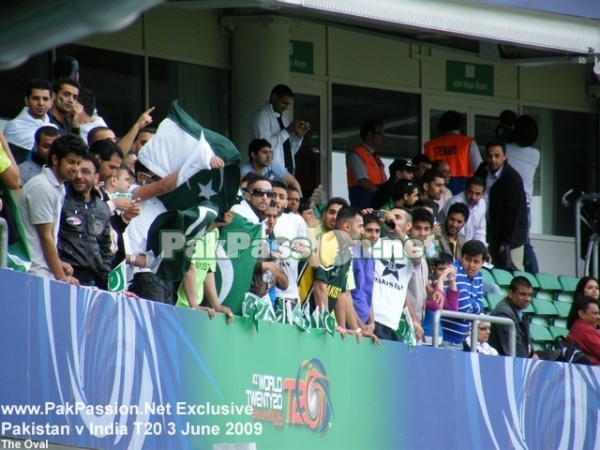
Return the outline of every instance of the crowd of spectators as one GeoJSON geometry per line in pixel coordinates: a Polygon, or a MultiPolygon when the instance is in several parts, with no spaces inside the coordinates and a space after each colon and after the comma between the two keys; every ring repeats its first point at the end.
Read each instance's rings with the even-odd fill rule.
{"type": "MultiPolygon", "coordinates": [[[[31,258],[30,273],[75,285],[107,289],[110,272],[124,262],[131,268],[125,295],[206,311],[211,317],[223,313],[229,321],[242,310],[221,305],[216,277],[219,229],[240,217],[259,227],[268,252],[248,262],[255,272],[245,291],[268,300],[273,309],[282,304],[289,314],[298,306],[319,312],[332,311],[338,333],[374,340],[400,340],[397,330],[404,321],[418,344],[428,345],[436,333],[445,349],[463,350],[468,336],[477,332],[480,353],[508,355],[508,327],[481,321],[475,331],[467,320],[444,317],[438,329],[433,331],[433,314],[440,309],[482,315],[485,292],[498,292],[498,286],[483,281],[481,270],[484,264],[537,271],[537,261],[529,243],[531,188],[540,153],[531,146],[537,137],[537,124],[528,116],[515,117],[499,128],[498,139],[487,143],[483,160],[473,139],[460,133],[465,118],[451,110],[440,120],[440,136],[424,144],[424,152],[409,160],[397,159],[389,166],[389,180],[376,150],[385,142],[384,122],[369,118],[360,127],[361,143],[347,154],[347,173],[350,203],[342,198],[319,199],[321,192],[304,192],[295,175],[295,158],[311,125],[303,120],[288,120],[284,114],[294,100],[290,87],[278,85],[250,120],[253,139],[248,148],[248,162],[241,166],[240,200],[230,211],[225,211],[196,243],[189,267],[176,284],[159,276],[153,263],[157,256],[147,250],[148,229],[164,208],[157,197],[176,189],[178,172],[159,177],[137,159],[145,144],[154,137],[152,108],[144,112],[120,140],[98,113],[93,91],[80,85],[76,62],[69,56],[57,61],[54,81],[32,80],[26,90],[23,111],[0,132],[0,178],[4,189],[15,193],[16,209],[3,202],[2,213],[9,224],[9,237],[14,239],[21,221],[31,258]]],[[[536,357],[529,340],[527,319],[522,312],[531,300],[532,288],[527,278],[514,277],[506,297],[490,314],[513,319],[517,329],[517,357],[536,357]]],[[[600,337],[587,329],[598,322],[598,283],[594,280],[595,291],[584,282],[569,319],[570,337],[587,351],[600,337]]],[[[210,169],[223,169],[223,160],[213,156],[210,169]]]]}

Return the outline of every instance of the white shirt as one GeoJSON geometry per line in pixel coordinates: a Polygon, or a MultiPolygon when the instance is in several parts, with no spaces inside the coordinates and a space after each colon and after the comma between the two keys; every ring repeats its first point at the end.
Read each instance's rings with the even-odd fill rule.
{"type": "MultiPolygon", "coordinates": [[[[265,139],[270,142],[273,154],[271,160],[285,166],[283,144],[288,138],[290,141],[292,155],[297,154],[303,140],[294,134],[290,134],[285,128],[282,129],[277,119],[282,115],[275,112],[271,104],[268,102],[255,112],[252,121],[252,125],[251,134],[253,139],[265,139]]],[[[282,119],[285,127],[289,126],[289,122],[284,116],[282,119]]]]}
{"type": "Polygon", "coordinates": [[[89,132],[93,129],[99,127],[108,127],[108,126],[102,117],[101,117],[95,115],[91,117],[92,122],[83,124],[80,125],[80,135],[83,140],[87,145],[87,137],[89,132]]]}
{"type": "MultiPolygon", "coordinates": [[[[153,252],[146,250],[147,246],[147,237],[150,227],[158,215],[167,211],[162,202],[155,198],[140,202],[141,213],[130,222],[125,231],[124,236],[124,240],[128,243],[125,248],[128,248],[129,254],[135,255],[142,254],[146,255],[146,268],[141,268],[136,266],[133,270],[134,273],[143,272],[152,272],[151,267],[154,261],[153,252]]],[[[140,186],[135,184],[130,188],[130,192],[132,193],[140,186]]]]}
{"type": "Polygon", "coordinates": [[[482,343],[478,342],[477,345],[477,352],[483,354],[497,356],[499,355],[497,351],[497,350],[492,347],[486,342],[482,343]]]}
{"type": "Polygon", "coordinates": [[[413,262],[408,259],[404,258],[404,249],[401,241],[381,238],[373,248],[373,256],[376,257],[372,301],[375,321],[394,330],[398,327],[405,304],[408,286],[410,280],[414,272],[419,270],[422,264],[418,266],[414,266],[413,262]]]}
{"type": "Polygon", "coordinates": [[[51,123],[47,114],[41,119],[37,119],[31,116],[28,112],[28,107],[25,107],[15,118],[6,124],[3,132],[8,142],[25,149],[32,150],[35,143],[35,133],[37,129],[43,126],[50,126],[57,128],[55,124],[51,123]]]}
{"type": "Polygon", "coordinates": [[[487,172],[486,181],[486,189],[484,195],[484,199],[487,200],[489,196],[489,193],[494,183],[500,178],[502,171],[504,167],[504,163],[494,174],[492,174],[489,168],[490,167],[486,168],[486,174],[487,172]]]}
{"type": "Polygon", "coordinates": [[[299,299],[298,282],[298,269],[299,257],[298,252],[294,252],[294,256],[291,255],[291,241],[297,238],[307,238],[307,230],[306,223],[302,216],[292,213],[284,213],[278,217],[274,229],[274,234],[276,238],[284,238],[290,241],[279,245],[280,251],[286,256],[280,263],[280,265],[287,276],[289,281],[288,289],[284,290],[276,288],[276,297],[299,299]],[[285,251],[281,248],[284,247],[285,251]]]}
{"type": "Polygon", "coordinates": [[[506,144],[506,153],[508,162],[519,174],[522,178],[528,204],[530,204],[533,195],[534,181],[535,173],[540,161],[540,152],[536,148],[530,147],[521,147],[517,144],[513,143],[506,144]]]}
{"type": "Polygon", "coordinates": [[[478,203],[473,206],[469,205],[467,202],[464,192],[454,196],[447,201],[443,209],[438,216],[438,222],[441,223],[445,222],[448,214],[448,209],[452,204],[460,202],[466,204],[469,209],[469,218],[460,232],[465,236],[466,240],[479,240],[487,246],[486,237],[486,230],[487,222],[486,218],[487,206],[485,199],[481,198],[478,203]]]}
{"type": "Polygon", "coordinates": [[[33,177],[23,188],[18,198],[18,207],[22,220],[26,238],[30,249],[31,263],[29,273],[49,278],[55,278],[46,261],[36,225],[52,223],[52,235],[56,245],[57,241],[62,205],[65,197],[65,185],[59,182],[53,172],[48,166],[44,166],[41,173],[33,177]]]}

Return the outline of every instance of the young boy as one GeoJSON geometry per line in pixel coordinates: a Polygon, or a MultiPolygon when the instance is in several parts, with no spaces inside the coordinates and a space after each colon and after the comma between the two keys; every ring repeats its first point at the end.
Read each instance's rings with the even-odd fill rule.
{"type": "MultiPolygon", "coordinates": [[[[475,240],[470,240],[463,245],[461,253],[461,259],[452,263],[456,268],[456,284],[459,292],[458,307],[457,311],[464,313],[476,314],[480,314],[484,311],[481,268],[487,256],[487,249],[481,241],[475,240]]],[[[443,338],[442,347],[455,350],[463,350],[463,342],[470,329],[470,322],[466,320],[446,318],[442,318],[443,338]]]]}
{"type": "MultiPolygon", "coordinates": [[[[426,344],[431,344],[433,320],[436,311],[442,308],[445,310],[456,311],[458,300],[458,291],[456,285],[456,268],[452,264],[452,256],[446,253],[441,253],[438,259],[432,262],[430,274],[430,286],[436,291],[442,294],[444,298],[443,306],[431,300],[426,300],[426,305],[425,318],[423,322],[424,340],[426,344]]],[[[442,337],[442,331],[441,326],[438,330],[438,335],[442,337]]]]}

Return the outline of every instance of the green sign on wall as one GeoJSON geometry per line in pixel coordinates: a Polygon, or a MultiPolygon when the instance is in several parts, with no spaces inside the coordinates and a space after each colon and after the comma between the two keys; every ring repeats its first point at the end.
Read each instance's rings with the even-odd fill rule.
{"type": "Polygon", "coordinates": [[[446,90],[448,91],[490,96],[494,96],[494,66],[490,65],[474,64],[448,60],[446,63],[446,90]]]}
{"type": "Polygon", "coordinates": [[[290,71],[299,73],[312,74],[314,73],[314,51],[312,42],[290,40],[290,71]]]}

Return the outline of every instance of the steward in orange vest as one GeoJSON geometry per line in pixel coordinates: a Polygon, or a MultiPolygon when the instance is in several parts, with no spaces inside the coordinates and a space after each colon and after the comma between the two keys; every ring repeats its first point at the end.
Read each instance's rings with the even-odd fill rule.
{"type": "Polygon", "coordinates": [[[456,111],[448,111],[441,116],[438,129],[443,135],[429,141],[424,144],[424,153],[433,161],[442,160],[448,163],[451,173],[451,178],[448,187],[455,196],[464,191],[467,179],[471,177],[482,161],[481,156],[473,138],[459,134],[460,129],[465,125],[465,121],[464,116],[456,111]]]}
{"type": "Polygon", "coordinates": [[[384,127],[382,122],[374,119],[371,119],[364,122],[361,127],[361,138],[363,143],[347,153],[346,157],[347,173],[347,179],[349,191],[349,196],[351,205],[361,209],[368,207],[374,194],[378,187],[387,181],[387,177],[384,164],[378,156],[369,149],[375,150],[383,145],[384,137],[384,127]]]}

